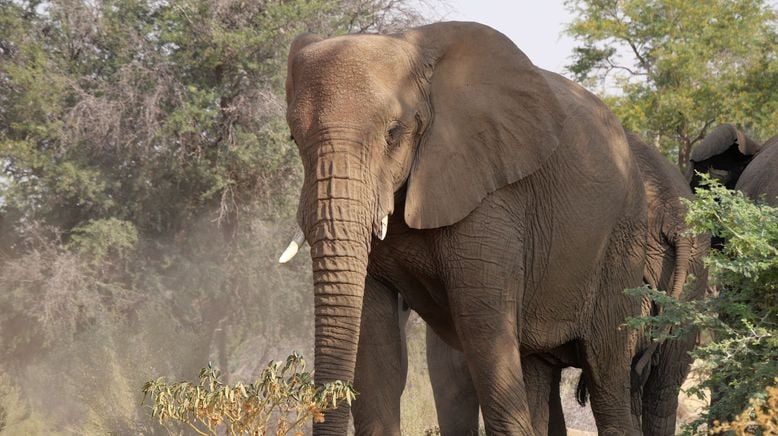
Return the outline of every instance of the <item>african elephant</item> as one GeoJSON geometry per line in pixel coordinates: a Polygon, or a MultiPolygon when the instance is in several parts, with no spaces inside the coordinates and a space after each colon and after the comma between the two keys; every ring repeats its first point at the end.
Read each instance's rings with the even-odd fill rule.
{"type": "MultiPolygon", "coordinates": [[[[655,149],[647,145],[637,135],[626,133],[630,148],[639,164],[646,196],[648,215],[647,257],[643,276],[645,283],[657,289],[667,290],[675,298],[696,299],[704,297],[707,281],[702,259],[707,253],[710,242],[708,235],[688,236],[684,219],[686,210],[680,198],[693,199],[693,195],[679,170],[655,149]],[[691,288],[683,292],[689,273],[696,278],[691,288]]],[[[646,435],[672,435],[675,431],[677,401],[680,388],[688,373],[691,358],[689,354],[695,345],[696,335],[691,333],[682,337],[658,344],[641,335],[635,348],[632,370],[631,406],[634,425],[646,435]]],[[[443,435],[471,434],[478,424],[478,399],[466,394],[472,390],[472,382],[463,363],[463,354],[446,346],[437,336],[427,331],[428,363],[440,428],[443,435]]],[[[559,391],[561,367],[554,367],[550,392],[542,394],[550,399],[546,402],[531,403],[535,430],[540,434],[565,435],[566,430],[559,391]]],[[[525,384],[528,390],[546,390],[542,369],[545,359],[541,354],[523,357],[525,384]],[[530,376],[531,371],[541,372],[541,377],[534,379],[530,376]]],[[[647,299],[643,304],[643,314],[648,315],[656,314],[659,309],[647,299]]],[[[584,386],[579,384],[579,402],[585,399],[584,386]]]]}
{"type": "Polygon", "coordinates": [[[693,191],[698,187],[700,178],[697,173],[707,173],[729,189],[734,189],[737,182],[743,172],[760,148],[761,146],[731,124],[721,124],[705,137],[700,144],[696,145],[692,150],[688,167],[687,178],[693,191]]]}
{"type": "MultiPolygon", "coordinates": [[[[475,23],[448,22],[423,26],[393,35],[350,35],[326,39],[309,34],[297,37],[290,48],[286,86],[287,120],[303,164],[304,176],[297,217],[300,229],[311,248],[315,302],[315,382],[352,381],[360,395],[352,408],[356,434],[400,434],[400,398],[404,379],[396,297],[400,295],[448,345],[463,351],[489,434],[529,434],[533,431],[520,358],[523,353],[544,352],[552,355],[573,343],[580,348],[597,423],[602,434],[623,434],[631,432],[629,404],[630,332],[619,328],[625,317],[640,313],[640,302],[625,295],[622,289],[640,285],[645,255],[645,202],[639,171],[618,121],[601,101],[565,78],[536,68],[508,38],[491,28],[475,23]]],[[[314,426],[314,434],[346,434],[349,408],[344,404],[314,426]]]]}
{"type": "Polygon", "coordinates": [[[774,206],[778,206],[778,136],[774,136],[763,144],[758,152],[742,173],[736,184],[735,189],[742,191],[746,196],[756,201],[763,201],[768,204],[774,206]]]}

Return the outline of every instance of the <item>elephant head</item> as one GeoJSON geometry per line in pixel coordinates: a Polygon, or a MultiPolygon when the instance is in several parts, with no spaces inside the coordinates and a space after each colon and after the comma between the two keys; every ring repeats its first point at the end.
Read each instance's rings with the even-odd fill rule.
{"type": "Polygon", "coordinates": [[[760,149],[760,145],[748,137],[741,131],[729,124],[722,124],[705,137],[702,142],[692,150],[687,178],[693,191],[699,185],[700,179],[696,172],[707,173],[729,189],[734,189],[740,176],[753,157],[760,149]]]}
{"type": "MultiPolygon", "coordinates": [[[[315,301],[315,371],[317,384],[334,380],[353,380],[368,259],[371,248],[387,236],[388,217],[398,211],[410,229],[429,229],[450,225],[467,216],[487,195],[536,171],[556,149],[563,115],[547,83],[530,61],[501,33],[476,23],[437,23],[392,35],[350,35],[326,39],[310,34],[299,36],[290,47],[286,88],[287,120],[304,166],[304,178],[298,210],[298,223],[311,247],[315,301]]],[[[317,433],[345,433],[348,411],[341,409],[327,415],[327,422],[317,425],[317,433]]]]}

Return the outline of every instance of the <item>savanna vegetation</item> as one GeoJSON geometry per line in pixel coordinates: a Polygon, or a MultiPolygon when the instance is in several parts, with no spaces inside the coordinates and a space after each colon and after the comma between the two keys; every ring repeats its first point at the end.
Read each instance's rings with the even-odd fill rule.
{"type": "MultiPolygon", "coordinates": [[[[295,207],[302,171],[284,119],[283,83],[288,46],[295,35],[306,30],[326,35],[370,31],[386,32],[438,18],[432,7],[408,0],[187,0],[163,2],[143,0],[0,0],[0,393],[0,434],[152,434],[165,431],[141,404],[143,382],[151,395],[182,386],[160,380],[191,379],[210,361],[223,372],[202,372],[204,386],[235,387],[261,376],[268,361],[285,357],[294,349],[312,357],[313,313],[309,266],[304,256],[280,268],[275,261],[295,228],[295,207]]],[[[649,140],[682,166],[692,145],[719,122],[733,122],[759,140],[778,133],[778,28],[775,5],[763,0],[660,1],[568,0],[567,6],[576,13],[568,31],[580,41],[568,73],[600,90],[627,127],[649,140]]],[[[738,324],[725,326],[732,335],[698,352],[722,371],[749,371],[747,375],[720,372],[736,393],[728,413],[739,414],[752,393],[772,405],[776,391],[766,391],[769,368],[756,367],[758,349],[775,354],[775,264],[759,260],[777,245],[757,245],[758,233],[746,233],[749,244],[712,256],[711,265],[721,267],[720,281],[773,299],[752,308],[748,300],[726,301],[738,310],[738,324]],[[746,339],[756,347],[738,349],[746,339]]],[[[425,420],[408,420],[408,434],[420,434],[435,422],[426,380],[411,375],[406,414],[425,414],[425,420]]],[[[750,210],[744,225],[759,230],[776,212],[739,205],[731,211],[750,210]]],[[[701,209],[692,217],[702,230],[726,232],[726,227],[701,209]]],[[[420,362],[422,334],[409,347],[420,362]]],[[[717,328],[713,317],[698,316],[693,321],[717,328]]],[[[711,314],[707,302],[694,313],[711,314]]]]}

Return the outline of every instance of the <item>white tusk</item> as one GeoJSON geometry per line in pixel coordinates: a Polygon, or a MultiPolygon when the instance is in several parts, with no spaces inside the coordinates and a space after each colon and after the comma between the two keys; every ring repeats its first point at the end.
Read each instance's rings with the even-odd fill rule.
{"type": "Polygon", "coordinates": [[[388,215],[381,220],[380,230],[380,234],[378,236],[380,240],[384,240],[386,236],[388,227],[388,215]]]}
{"type": "Polygon", "coordinates": [[[284,264],[291,260],[297,253],[300,247],[305,241],[302,231],[298,230],[295,234],[293,239],[288,246],[279,259],[279,263],[284,264]]]}

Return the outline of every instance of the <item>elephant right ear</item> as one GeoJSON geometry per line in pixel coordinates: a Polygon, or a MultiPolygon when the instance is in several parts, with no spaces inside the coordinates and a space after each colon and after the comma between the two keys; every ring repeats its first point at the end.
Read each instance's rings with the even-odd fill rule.
{"type": "Polygon", "coordinates": [[[565,115],[544,77],[523,53],[506,37],[492,28],[474,23],[448,22],[425,26],[403,33],[402,38],[420,49],[426,59],[428,99],[431,104],[432,119],[422,136],[409,177],[405,205],[405,220],[409,227],[419,229],[447,226],[460,221],[476,208],[486,196],[537,171],[557,148],[565,115]]]}
{"type": "Polygon", "coordinates": [[[758,152],[760,148],[759,144],[755,142],[731,124],[721,124],[705,137],[701,143],[692,150],[690,160],[694,162],[700,162],[721,154],[726,152],[732,145],[737,145],[738,151],[744,156],[752,156],[758,152]]]}
{"type": "Polygon", "coordinates": [[[322,41],[324,38],[318,35],[307,33],[296,36],[291,45],[288,56],[287,69],[287,76],[285,84],[286,100],[288,106],[291,102],[293,97],[293,72],[292,70],[294,57],[300,50],[309,45],[316,42],[322,41]]]}

